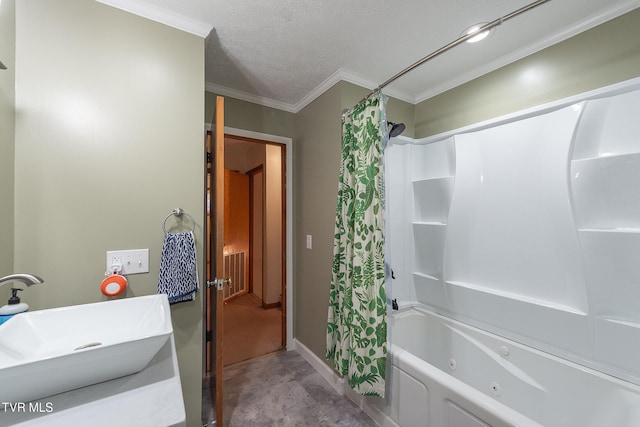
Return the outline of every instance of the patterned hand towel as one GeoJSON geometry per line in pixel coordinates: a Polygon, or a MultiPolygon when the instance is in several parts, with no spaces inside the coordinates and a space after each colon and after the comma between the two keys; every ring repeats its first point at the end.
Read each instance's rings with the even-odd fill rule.
{"type": "Polygon", "coordinates": [[[199,289],[195,244],[195,240],[192,232],[186,232],[184,233],[166,233],[161,254],[158,288],[158,294],[167,294],[170,304],[195,300],[195,294],[199,289]]]}

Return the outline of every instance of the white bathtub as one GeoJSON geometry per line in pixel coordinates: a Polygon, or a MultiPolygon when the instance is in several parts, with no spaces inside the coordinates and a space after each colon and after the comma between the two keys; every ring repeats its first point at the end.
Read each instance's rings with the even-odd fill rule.
{"type": "Polygon", "coordinates": [[[389,355],[392,365],[387,377],[387,396],[384,400],[373,398],[353,398],[375,419],[383,426],[483,427],[488,426],[636,427],[640,425],[640,387],[632,384],[438,315],[418,306],[395,313],[389,321],[391,341],[389,355]]]}

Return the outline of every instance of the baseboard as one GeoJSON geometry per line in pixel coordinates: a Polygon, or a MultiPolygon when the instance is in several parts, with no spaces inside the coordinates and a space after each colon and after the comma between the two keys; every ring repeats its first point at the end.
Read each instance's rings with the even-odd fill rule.
{"type": "Polygon", "coordinates": [[[266,310],[269,309],[277,308],[281,306],[281,303],[279,302],[276,302],[272,303],[264,303],[262,304],[262,308],[266,310]]]}
{"type": "Polygon", "coordinates": [[[400,427],[397,423],[385,413],[385,411],[379,406],[380,402],[372,402],[377,398],[361,396],[354,391],[348,386],[344,377],[342,377],[302,343],[295,338],[291,350],[295,350],[336,390],[338,394],[346,397],[363,410],[374,422],[383,427],[400,427]]]}
{"type": "Polygon", "coordinates": [[[339,375],[321,359],[317,356],[309,349],[297,339],[293,339],[293,344],[294,344],[292,349],[298,352],[336,391],[340,395],[345,395],[346,384],[345,379],[339,375]]]}

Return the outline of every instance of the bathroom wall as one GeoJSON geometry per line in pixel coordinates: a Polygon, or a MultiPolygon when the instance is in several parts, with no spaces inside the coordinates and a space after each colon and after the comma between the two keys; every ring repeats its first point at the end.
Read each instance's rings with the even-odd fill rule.
{"type": "Polygon", "coordinates": [[[295,148],[294,163],[294,255],[294,281],[295,285],[294,300],[294,337],[324,360],[324,355],[329,283],[331,275],[331,263],[337,189],[341,132],[340,121],[342,83],[338,83],[300,111],[296,117],[297,130],[294,139],[295,148]],[[312,249],[306,249],[306,235],[311,235],[313,239],[312,249]]]}
{"type": "MultiPolygon", "coordinates": [[[[294,251],[296,255],[294,264],[295,284],[295,337],[321,359],[325,359],[327,312],[333,250],[333,240],[341,142],[341,111],[354,105],[370,91],[347,82],[339,82],[299,112],[296,117],[297,132],[294,141],[296,151],[294,157],[294,199],[295,221],[294,251]],[[313,249],[306,249],[306,234],[313,235],[313,249]]],[[[407,126],[406,135],[413,136],[413,106],[402,101],[390,99],[387,106],[387,116],[390,121],[404,122],[407,126]]]]}
{"type": "MultiPolygon", "coordinates": [[[[128,297],[155,293],[163,235],[162,222],[174,207],[182,207],[197,220],[196,236],[202,236],[204,204],[203,190],[204,40],[197,37],[94,1],[74,0],[20,0],[16,5],[16,52],[15,207],[15,270],[40,275],[46,283],[26,289],[21,296],[35,309],[107,300],[98,289],[104,277],[106,250],[150,248],[150,273],[129,276],[128,297]]],[[[200,291],[195,301],[171,307],[188,425],[201,426],[202,331],[202,295],[200,291]]],[[[202,241],[197,241],[197,249],[202,262],[202,241]]]]}
{"type": "MultiPolygon", "coordinates": [[[[240,100],[231,97],[225,96],[225,126],[245,130],[273,135],[288,137],[293,137],[295,126],[296,115],[285,111],[240,100]]],[[[205,106],[204,119],[205,123],[214,123],[215,103],[216,93],[205,91],[205,106]]]]}
{"type": "Polygon", "coordinates": [[[416,105],[415,109],[416,139],[436,134],[556,100],[636,77],[640,75],[640,8],[502,68],[416,105]]]}
{"type": "MultiPolygon", "coordinates": [[[[13,273],[13,252],[14,234],[13,230],[14,210],[14,151],[15,129],[14,125],[15,111],[15,0],[5,0],[0,5],[0,60],[8,68],[0,71],[0,200],[2,204],[0,211],[0,276],[13,273]]],[[[0,288],[0,304],[4,305],[10,293],[9,289],[5,286],[0,288]]]]}

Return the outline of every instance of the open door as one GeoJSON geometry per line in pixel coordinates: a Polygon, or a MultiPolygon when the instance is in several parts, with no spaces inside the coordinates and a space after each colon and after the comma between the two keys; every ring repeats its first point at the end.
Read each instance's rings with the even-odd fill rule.
{"type": "Polygon", "coordinates": [[[224,288],[231,280],[224,278],[224,256],[223,252],[224,236],[224,98],[218,96],[216,100],[215,123],[215,130],[212,138],[208,137],[207,146],[207,190],[208,194],[207,225],[207,254],[206,271],[207,295],[206,299],[207,335],[207,369],[211,379],[210,383],[212,400],[215,405],[216,427],[223,425],[223,318],[224,288]]]}

